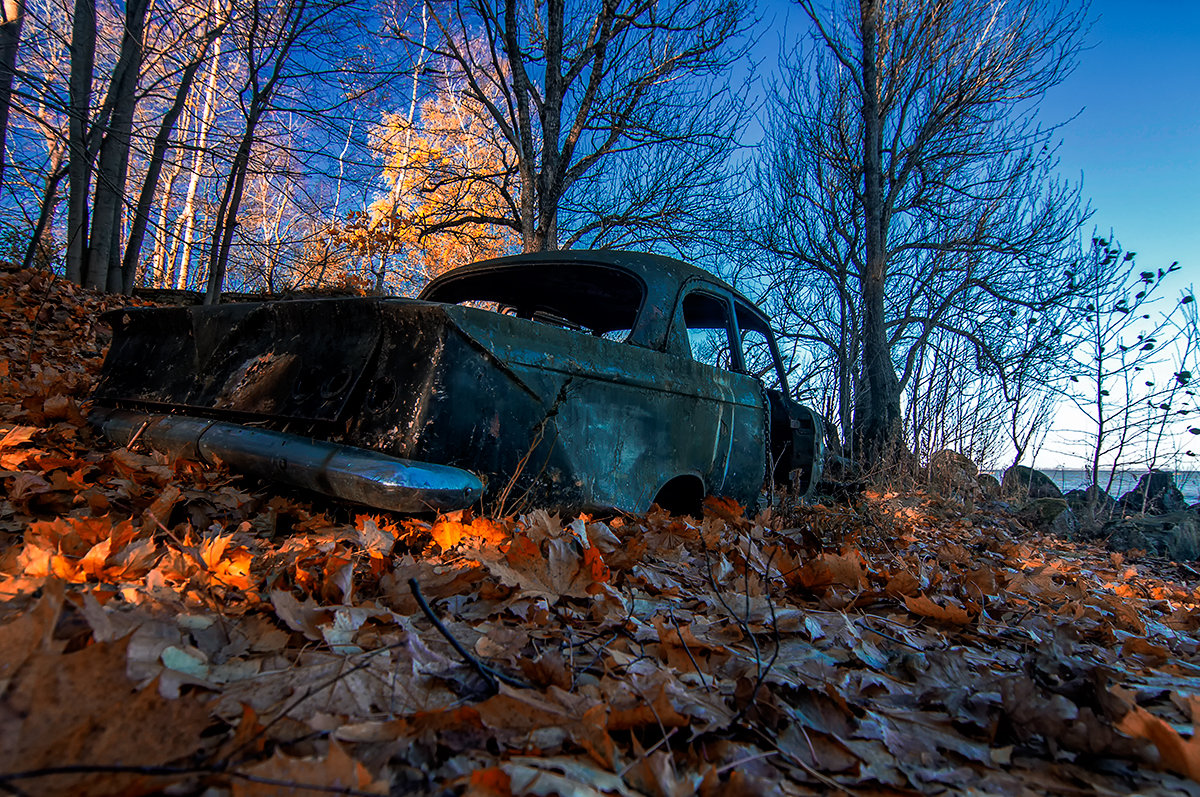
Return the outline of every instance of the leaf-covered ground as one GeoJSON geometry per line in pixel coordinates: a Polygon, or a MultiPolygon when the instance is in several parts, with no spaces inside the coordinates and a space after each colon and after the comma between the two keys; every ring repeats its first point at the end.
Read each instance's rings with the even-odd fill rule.
{"type": "Polygon", "coordinates": [[[1069,543],[1029,528],[999,510],[966,510],[920,494],[866,493],[848,505],[819,505],[748,518],[735,506],[710,502],[704,517],[559,517],[536,511],[519,517],[407,519],[312,501],[198,465],[107,445],[86,426],[87,399],[107,338],[97,314],[113,303],[40,273],[0,272],[0,705],[0,791],[31,794],[298,794],[645,795],[811,793],[1200,794],[1200,736],[1192,736],[1193,712],[1200,712],[1200,593],[1195,572],[1183,566],[1069,543]]]}

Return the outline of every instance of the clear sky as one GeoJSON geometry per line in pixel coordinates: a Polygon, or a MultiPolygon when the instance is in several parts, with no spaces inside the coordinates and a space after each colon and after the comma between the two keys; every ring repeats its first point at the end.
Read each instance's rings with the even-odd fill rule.
{"type": "MultiPolygon", "coordinates": [[[[1060,172],[1067,179],[1083,181],[1083,191],[1093,209],[1092,223],[1105,235],[1111,229],[1125,248],[1138,252],[1138,265],[1157,268],[1178,260],[1183,269],[1177,287],[1200,281],[1200,3],[1195,0],[1094,0],[1091,5],[1092,29],[1073,76],[1046,96],[1042,116],[1048,124],[1075,118],[1061,129],[1060,172]]],[[[771,0],[760,6],[765,32],[753,50],[761,75],[768,76],[774,71],[779,46],[789,47],[802,36],[808,22],[796,6],[786,0],[771,0]]],[[[754,142],[757,130],[746,137],[754,142]]]]}
{"type": "MultiPolygon", "coordinates": [[[[1138,265],[1151,270],[1179,261],[1181,269],[1165,286],[1168,303],[1190,284],[1200,284],[1200,5],[1186,0],[1098,0],[1092,4],[1091,49],[1081,53],[1076,73],[1049,95],[1043,108],[1046,119],[1076,118],[1063,128],[1059,162],[1063,176],[1083,179],[1083,191],[1093,209],[1092,224],[1105,236],[1111,228],[1124,248],[1138,252],[1138,265]]],[[[1038,461],[1078,467],[1069,432],[1052,436],[1038,461]]],[[[1056,426],[1073,427],[1073,411],[1063,407],[1056,426]]]]}
{"type": "Polygon", "coordinates": [[[1081,53],[1077,71],[1047,98],[1043,112],[1048,121],[1080,114],[1062,130],[1061,172],[1070,179],[1082,176],[1084,195],[1092,201],[1094,225],[1106,234],[1110,227],[1125,248],[1138,252],[1137,263],[1146,268],[1166,266],[1177,259],[1182,267],[1178,287],[1200,280],[1200,4],[1185,0],[1099,0],[1092,5],[1091,49],[1081,53]]]}

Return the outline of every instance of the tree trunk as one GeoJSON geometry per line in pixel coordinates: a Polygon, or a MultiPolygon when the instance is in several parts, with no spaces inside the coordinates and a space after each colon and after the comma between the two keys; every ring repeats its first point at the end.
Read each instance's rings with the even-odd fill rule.
{"type": "MultiPolygon", "coordinates": [[[[258,66],[251,65],[249,85],[256,87],[250,99],[245,125],[217,215],[209,257],[209,271],[204,304],[215,304],[219,302],[224,282],[237,217],[244,189],[247,169],[258,123],[270,106],[276,86],[290,57],[290,52],[304,25],[308,0],[296,0],[292,13],[288,15],[289,28],[280,31],[274,51],[270,77],[260,87],[258,66]]],[[[248,53],[254,53],[255,43],[252,37],[248,44],[248,53]]]]}
{"type": "Polygon", "coordinates": [[[35,264],[38,252],[59,200],[58,187],[67,172],[62,166],[64,147],[60,144],[51,151],[50,167],[45,183],[39,215],[24,257],[22,267],[28,269],[35,264]]]}
{"type": "MultiPolygon", "coordinates": [[[[175,239],[178,243],[179,255],[178,275],[174,286],[179,289],[186,288],[190,270],[191,251],[196,217],[195,200],[202,169],[208,134],[215,117],[216,101],[216,86],[222,49],[222,39],[217,37],[207,77],[203,106],[198,124],[190,177],[183,207],[180,214],[175,239]]],[[[176,254],[169,253],[173,263],[176,254]]]]}
{"type": "Polygon", "coordinates": [[[177,159],[172,164],[165,177],[160,177],[160,190],[156,190],[156,195],[161,194],[158,210],[158,220],[154,227],[153,242],[149,268],[151,285],[161,288],[169,288],[174,286],[173,257],[169,262],[168,255],[174,240],[167,219],[171,206],[177,179],[182,172],[182,166],[177,159]]]}
{"type": "Polygon", "coordinates": [[[122,277],[122,292],[132,294],[145,231],[171,135],[176,123],[186,104],[196,74],[202,64],[209,45],[220,33],[219,29],[207,38],[193,61],[185,68],[173,103],[163,118],[156,135],[151,156],[135,213],[121,267],[122,277]]]}
{"type": "Polygon", "coordinates": [[[120,249],[124,199],[131,145],[132,122],[137,100],[136,91],[143,58],[143,37],[148,0],[127,0],[125,24],[118,58],[109,87],[109,99],[112,109],[109,126],[102,140],[97,167],[91,236],[91,251],[86,283],[92,287],[119,293],[123,288],[120,249]]]}
{"type": "Polygon", "coordinates": [[[885,317],[885,294],[887,267],[886,219],[883,196],[882,139],[882,120],[880,110],[880,77],[878,73],[878,0],[859,0],[862,43],[862,93],[865,245],[865,264],[860,280],[863,366],[855,409],[855,435],[860,443],[860,456],[867,457],[880,454],[900,441],[899,384],[891,358],[885,317]]]}
{"type": "Polygon", "coordinates": [[[88,144],[88,121],[96,38],[95,5],[89,0],[76,0],[73,14],[69,87],[70,102],[69,123],[69,146],[70,150],[68,170],[69,181],[66,278],[78,284],[83,284],[87,276],[88,192],[91,175],[91,157],[88,144]]]}
{"type": "Polygon", "coordinates": [[[12,85],[15,73],[16,58],[24,17],[24,0],[3,0],[0,10],[0,84],[0,191],[3,186],[3,173],[5,162],[5,145],[12,94],[12,85]]]}
{"type": "Polygon", "coordinates": [[[231,166],[229,177],[216,218],[209,255],[209,269],[204,304],[218,304],[223,288],[237,215],[243,194],[250,152],[258,119],[259,109],[252,105],[237,153],[231,166]]]}

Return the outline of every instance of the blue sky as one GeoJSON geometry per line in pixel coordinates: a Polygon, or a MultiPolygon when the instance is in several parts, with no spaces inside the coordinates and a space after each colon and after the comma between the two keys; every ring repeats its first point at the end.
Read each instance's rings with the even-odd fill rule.
{"type": "MultiPolygon", "coordinates": [[[[1106,236],[1110,228],[1125,247],[1138,253],[1138,265],[1157,268],[1178,260],[1183,268],[1172,284],[1179,288],[1200,280],[1200,2],[1188,0],[1095,0],[1091,5],[1092,28],[1074,74],[1046,97],[1041,114],[1047,124],[1073,119],[1061,129],[1060,174],[1069,180],[1082,180],[1084,196],[1089,199],[1094,213],[1092,223],[1106,236]]],[[[769,75],[774,70],[780,44],[788,48],[801,37],[808,23],[797,7],[786,0],[773,0],[760,6],[766,32],[754,48],[760,74],[769,75]]]]}
{"type": "Polygon", "coordinates": [[[1068,178],[1082,178],[1084,195],[1092,201],[1094,225],[1106,234],[1110,227],[1125,248],[1138,252],[1138,264],[1158,268],[1179,260],[1182,270],[1175,281],[1178,289],[1200,278],[1200,4],[1181,0],[1102,0],[1091,5],[1095,22],[1090,35],[1091,48],[1081,54],[1077,71],[1048,97],[1043,107],[1046,120],[1064,119],[1079,111],[1079,116],[1062,130],[1061,173],[1068,178]]]}

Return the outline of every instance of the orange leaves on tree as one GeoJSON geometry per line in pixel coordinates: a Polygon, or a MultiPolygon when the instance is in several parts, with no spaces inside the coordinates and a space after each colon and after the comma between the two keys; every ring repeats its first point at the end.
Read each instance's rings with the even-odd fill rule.
{"type": "Polygon", "coordinates": [[[383,176],[390,189],[364,212],[353,213],[337,235],[355,252],[368,258],[402,254],[407,262],[417,266],[421,277],[429,278],[459,265],[508,253],[517,243],[516,231],[497,221],[511,214],[503,194],[513,160],[507,156],[508,144],[499,137],[484,108],[448,81],[409,114],[388,113],[372,134],[371,144],[383,162],[383,176]]]}

